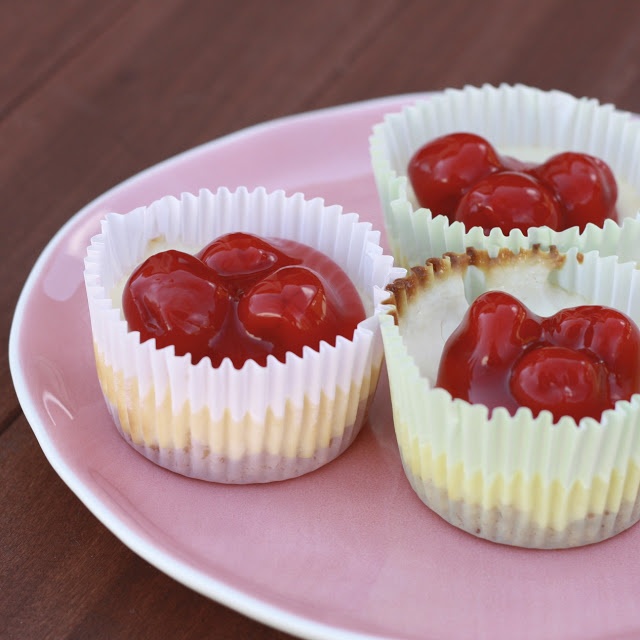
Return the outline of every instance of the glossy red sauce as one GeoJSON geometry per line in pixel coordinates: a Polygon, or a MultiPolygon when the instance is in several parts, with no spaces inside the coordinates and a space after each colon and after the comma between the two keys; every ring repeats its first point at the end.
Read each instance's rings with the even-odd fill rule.
{"type": "Polygon", "coordinates": [[[173,249],[153,255],[135,269],[125,286],[123,294],[123,311],[130,330],[140,332],[142,342],[155,337],[158,348],[174,345],[177,355],[191,354],[194,365],[207,356],[216,368],[228,357],[238,369],[249,359],[264,365],[269,354],[284,362],[287,351],[301,356],[304,345],[316,350],[322,340],[334,345],[338,335],[352,339],[357,324],[365,318],[364,307],[355,287],[343,270],[327,256],[309,246],[290,240],[259,237],[243,233],[231,233],[215,240],[194,256],[173,249]]]}
{"type": "Polygon", "coordinates": [[[566,414],[578,421],[585,415],[599,419],[603,411],[614,406],[616,400],[629,400],[632,394],[640,392],[640,330],[625,314],[608,307],[588,305],[565,309],[548,318],[537,316],[514,297],[502,291],[489,291],[478,297],[470,307],[462,322],[446,342],[442,355],[436,385],[445,389],[454,397],[485,405],[492,409],[504,406],[512,415],[521,406],[529,407],[535,416],[545,409],[550,410],[556,421],[566,414]]]}
{"type": "Polygon", "coordinates": [[[541,164],[527,163],[514,158],[499,155],[487,140],[474,134],[454,133],[437,138],[418,149],[409,161],[408,175],[419,204],[429,209],[436,215],[445,215],[452,221],[462,221],[467,228],[480,225],[487,235],[491,228],[499,227],[505,234],[514,228],[524,231],[531,226],[548,226],[556,231],[576,226],[582,231],[589,222],[601,227],[608,218],[616,219],[617,184],[611,170],[602,160],[586,154],[570,152],[557,154],[541,164]]]}

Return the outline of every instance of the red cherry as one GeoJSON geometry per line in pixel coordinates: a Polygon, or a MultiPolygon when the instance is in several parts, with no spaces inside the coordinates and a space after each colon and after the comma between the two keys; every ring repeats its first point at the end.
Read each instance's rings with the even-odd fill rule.
{"type": "Polygon", "coordinates": [[[170,250],[150,256],[131,275],[124,289],[122,302],[124,314],[130,330],[140,332],[142,342],[155,337],[158,349],[174,344],[177,356],[191,353],[194,365],[209,354],[208,343],[221,329],[226,319],[229,308],[228,293],[222,285],[215,280],[215,274],[195,257],[179,251],[170,250]]]}
{"type": "Polygon", "coordinates": [[[407,171],[419,204],[430,209],[435,215],[442,214],[471,226],[482,226],[486,233],[495,226],[507,233],[515,227],[525,232],[530,226],[548,226],[555,230],[561,230],[576,226],[582,231],[589,222],[601,227],[607,218],[617,219],[615,207],[618,191],[615,179],[609,166],[600,159],[586,154],[573,152],[560,153],[539,165],[508,156],[499,156],[489,142],[477,135],[466,133],[454,133],[442,136],[426,144],[415,152],[409,163],[407,171]],[[489,182],[493,175],[504,174],[527,174],[540,184],[533,186],[508,179],[509,192],[516,186],[524,191],[523,195],[497,195],[494,191],[502,191],[507,182],[489,182]],[[468,193],[473,202],[463,200],[468,193]]]}
{"type": "Polygon", "coordinates": [[[607,372],[603,364],[597,361],[589,352],[572,350],[566,347],[554,346],[545,346],[528,350],[515,364],[510,377],[510,390],[513,397],[519,405],[529,407],[536,417],[542,410],[549,410],[556,421],[566,415],[578,421],[583,417],[588,416],[599,419],[603,411],[612,406],[607,383],[607,372]]]}
{"type": "Polygon", "coordinates": [[[452,215],[462,195],[477,181],[501,168],[501,162],[496,152],[489,142],[477,135],[468,133],[452,133],[438,138],[426,144],[415,152],[408,165],[408,175],[419,204],[431,210],[434,215],[452,215]]]}
{"type": "Polygon", "coordinates": [[[563,213],[552,192],[530,175],[520,172],[504,171],[490,175],[476,183],[462,198],[455,212],[455,220],[463,222],[466,228],[481,226],[487,236],[491,229],[497,227],[507,234],[513,229],[519,229],[525,233],[530,226],[546,226],[557,230],[563,213]]]}
{"type": "Polygon", "coordinates": [[[478,297],[470,307],[461,323],[447,341],[442,354],[436,385],[445,389],[454,397],[463,399],[473,403],[482,403],[491,408],[504,405],[512,414],[518,406],[508,392],[509,374],[512,363],[529,346],[539,340],[541,333],[538,317],[511,295],[500,291],[489,291],[478,297]]]}
{"type": "Polygon", "coordinates": [[[330,333],[327,329],[327,320],[333,315],[322,281],[315,273],[304,267],[298,266],[291,266],[280,269],[257,283],[243,296],[238,305],[238,318],[249,334],[261,340],[273,343],[275,356],[282,359],[288,350],[300,355],[305,344],[317,349],[321,339],[326,339],[330,333]]]}
{"type": "Polygon", "coordinates": [[[241,232],[234,232],[219,237],[201,250],[196,256],[217,273],[230,291],[236,293],[251,286],[252,284],[283,266],[300,263],[300,261],[290,257],[265,240],[255,235],[241,232]]]}
{"type": "Polygon", "coordinates": [[[616,401],[629,398],[640,391],[640,330],[630,318],[615,309],[596,305],[586,305],[562,310],[548,318],[539,318],[511,295],[497,291],[490,291],[478,297],[470,307],[461,324],[448,339],[443,350],[436,384],[448,390],[454,397],[486,405],[491,409],[504,406],[512,415],[519,406],[528,406],[536,416],[543,409],[551,410],[555,420],[566,414],[578,420],[586,416],[599,418],[603,411],[614,406],[616,401]]]}
{"type": "Polygon", "coordinates": [[[611,170],[605,162],[598,158],[583,153],[566,152],[554,156],[531,172],[550,186],[564,204],[565,218],[562,228],[578,226],[581,232],[589,222],[601,227],[607,218],[616,218],[615,207],[617,196],[617,185],[611,170]]]}
{"type": "Polygon", "coordinates": [[[640,332],[634,322],[620,311],[604,306],[589,305],[562,310],[542,322],[543,339],[552,344],[580,351],[588,351],[604,364],[608,372],[608,381],[611,404],[620,399],[627,399],[640,389],[640,332]]]}

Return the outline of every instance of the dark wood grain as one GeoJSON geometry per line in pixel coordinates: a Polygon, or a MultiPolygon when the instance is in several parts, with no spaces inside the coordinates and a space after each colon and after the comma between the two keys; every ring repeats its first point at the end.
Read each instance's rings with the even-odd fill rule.
{"type": "Polygon", "coordinates": [[[30,94],[38,92],[47,80],[54,77],[65,63],[83,50],[95,35],[100,33],[126,10],[127,2],[112,0],[94,5],[82,0],[59,0],[55,10],[46,10],[46,6],[39,0],[24,0],[20,2],[5,2],[0,27],[0,51],[2,58],[0,78],[0,117],[4,118],[15,108],[19,109],[30,94]]]}
{"type": "MultiPolygon", "coordinates": [[[[640,4],[632,0],[561,0],[466,2],[458,0],[335,0],[327,1],[147,0],[96,2],[89,0],[9,0],[0,5],[0,179],[2,234],[0,337],[6,346],[15,302],[34,261],[54,232],[77,210],[110,187],[146,167],[193,146],[245,126],[287,114],[379,96],[469,84],[516,82],[592,96],[632,111],[640,112],[640,4]]],[[[194,638],[283,640],[287,637],[184,588],[133,554],[90,514],[50,468],[22,414],[11,383],[6,350],[0,351],[0,638],[194,638]]]]}
{"type": "Polygon", "coordinates": [[[46,461],[25,419],[21,417],[3,434],[0,452],[0,504],[2,508],[0,536],[0,638],[85,638],[111,640],[115,638],[214,638],[222,640],[265,638],[285,640],[291,636],[267,629],[204,597],[196,594],[155,569],[132,553],[110,534],[64,485],[46,461]]]}

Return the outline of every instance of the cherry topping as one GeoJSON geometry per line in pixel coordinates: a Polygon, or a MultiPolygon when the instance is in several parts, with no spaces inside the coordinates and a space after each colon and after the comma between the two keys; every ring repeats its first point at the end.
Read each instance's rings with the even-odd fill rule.
{"type": "Polygon", "coordinates": [[[229,298],[224,286],[215,280],[215,274],[194,256],[175,250],[169,250],[151,256],[132,273],[124,289],[122,301],[124,314],[131,330],[140,331],[142,342],[155,337],[158,349],[174,344],[177,356],[191,353],[194,364],[208,355],[208,343],[222,328],[229,310],[229,298]]]}
{"type": "Polygon", "coordinates": [[[440,137],[423,146],[414,154],[409,163],[408,174],[418,201],[422,206],[430,209],[434,215],[449,215],[455,208],[462,195],[477,181],[501,168],[501,162],[493,147],[482,137],[468,133],[456,133],[440,137]]]}
{"type": "Polygon", "coordinates": [[[527,162],[508,156],[500,156],[485,138],[469,133],[454,133],[437,138],[417,150],[409,161],[407,172],[419,204],[431,210],[434,215],[446,215],[451,221],[458,220],[468,226],[481,226],[487,235],[491,228],[498,227],[506,234],[513,229],[527,230],[530,226],[548,226],[557,231],[577,226],[581,232],[589,222],[601,226],[607,218],[616,219],[617,184],[610,168],[601,159],[582,153],[568,152],[555,155],[542,164],[527,162]],[[516,189],[524,191],[520,196],[515,194],[516,189]]]}
{"type": "Polygon", "coordinates": [[[215,368],[227,357],[238,369],[250,358],[263,366],[271,353],[283,362],[288,351],[301,355],[304,344],[316,350],[323,339],[333,345],[338,335],[351,338],[358,324],[365,316],[363,304],[353,284],[343,270],[327,256],[306,245],[289,240],[277,239],[266,240],[250,234],[234,233],[216,239],[195,256],[173,250],[154,255],[136,269],[125,286],[123,294],[123,310],[130,329],[140,331],[142,341],[155,337],[159,348],[173,344],[177,355],[191,354],[194,364],[207,355],[215,368]]]}
{"type": "Polygon", "coordinates": [[[513,415],[519,406],[529,407],[535,416],[544,409],[550,410],[556,421],[566,414],[578,421],[587,415],[598,419],[603,411],[614,406],[616,401],[629,398],[640,391],[640,329],[624,314],[614,309],[596,305],[586,305],[562,310],[548,318],[540,318],[511,295],[500,291],[489,291],[478,297],[470,307],[462,322],[445,343],[436,384],[450,392],[453,397],[484,404],[490,408],[504,407],[513,415]]]}
{"type": "Polygon", "coordinates": [[[330,312],[328,299],[322,282],[316,274],[305,267],[297,266],[284,267],[256,283],[240,300],[238,306],[238,318],[250,335],[274,344],[274,355],[282,359],[285,352],[279,345],[286,345],[287,349],[301,355],[303,345],[308,344],[318,345],[322,339],[331,339],[331,329],[326,322],[330,312]]]}
{"type": "Polygon", "coordinates": [[[529,345],[539,340],[541,333],[539,318],[514,297],[504,292],[490,291],[479,296],[470,307],[463,321],[448,339],[441,360],[436,385],[449,391],[452,396],[474,403],[483,403],[490,407],[505,406],[512,414],[519,406],[508,393],[510,365],[529,345]]]}
{"type": "Polygon", "coordinates": [[[622,399],[627,399],[640,388],[640,368],[638,358],[640,351],[640,333],[635,325],[625,314],[608,307],[587,305],[562,310],[549,318],[544,319],[541,324],[545,340],[549,343],[581,351],[587,351],[597,354],[608,370],[608,381],[612,402],[622,399]]]}
{"type": "Polygon", "coordinates": [[[562,216],[562,211],[552,192],[531,176],[523,172],[503,171],[486,177],[475,184],[461,199],[454,215],[455,220],[463,222],[467,228],[481,225],[487,235],[493,227],[498,227],[507,235],[511,229],[519,229],[524,232],[531,226],[547,226],[553,229],[557,229],[562,216]]]}
{"type": "Polygon", "coordinates": [[[233,292],[249,287],[255,282],[273,272],[282,266],[296,264],[300,260],[294,260],[265,240],[254,235],[241,232],[234,232],[219,237],[204,248],[197,254],[198,258],[217,273],[233,292]]]}
{"type": "Polygon", "coordinates": [[[514,364],[510,379],[510,391],[517,405],[529,407],[535,415],[545,409],[551,410],[556,420],[563,415],[571,416],[577,421],[586,416],[599,419],[604,410],[613,406],[607,387],[606,372],[604,365],[596,360],[590,353],[557,346],[543,346],[528,351],[514,364]]]}
{"type": "Polygon", "coordinates": [[[609,167],[599,158],[580,153],[566,152],[554,156],[532,171],[538,178],[550,185],[564,204],[565,214],[564,228],[578,226],[581,232],[589,222],[601,227],[607,218],[615,217],[615,207],[617,196],[617,187],[615,179],[609,167]]]}

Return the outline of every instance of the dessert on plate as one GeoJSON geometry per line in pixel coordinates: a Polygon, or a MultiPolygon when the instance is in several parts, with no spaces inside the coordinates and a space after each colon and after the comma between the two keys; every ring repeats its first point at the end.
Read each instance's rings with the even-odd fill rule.
{"type": "Polygon", "coordinates": [[[424,503],[450,523],[474,535],[499,543],[536,548],[568,548],[602,541],[633,525],[640,517],[640,275],[634,263],[572,249],[565,252],[536,246],[514,252],[505,247],[492,256],[484,249],[472,249],[430,260],[388,286],[389,298],[380,301],[379,308],[397,439],[403,465],[410,484],[424,503]]]}
{"type": "Polygon", "coordinates": [[[98,376],[106,403],[122,436],[141,454],[161,466],[187,476],[224,483],[250,483],[289,479],[314,470],[339,456],[354,440],[362,425],[377,384],[383,353],[373,297],[375,288],[383,287],[402,273],[381,250],[378,233],[354,214],[345,214],[340,207],[264,189],[229,191],[223,188],[214,193],[207,191],[162,199],[124,215],[109,213],[102,222],[102,232],[92,239],[85,262],[85,278],[98,376]]]}
{"type": "Polygon", "coordinates": [[[449,251],[462,252],[469,246],[488,249],[507,246],[514,250],[536,244],[546,247],[553,245],[562,251],[573,246],[584,252],[593,249],[632,260],[640,259],[638,228],[634,223],[640,206],[640,123],[632,115],[588,98],[577,98],[559,91],[545,91],[520,85],[484,86],[445,90],[388,115],[374,128],[370,141],[371,160],[392,252],[400,266],[409,267],[449,251]]]}

